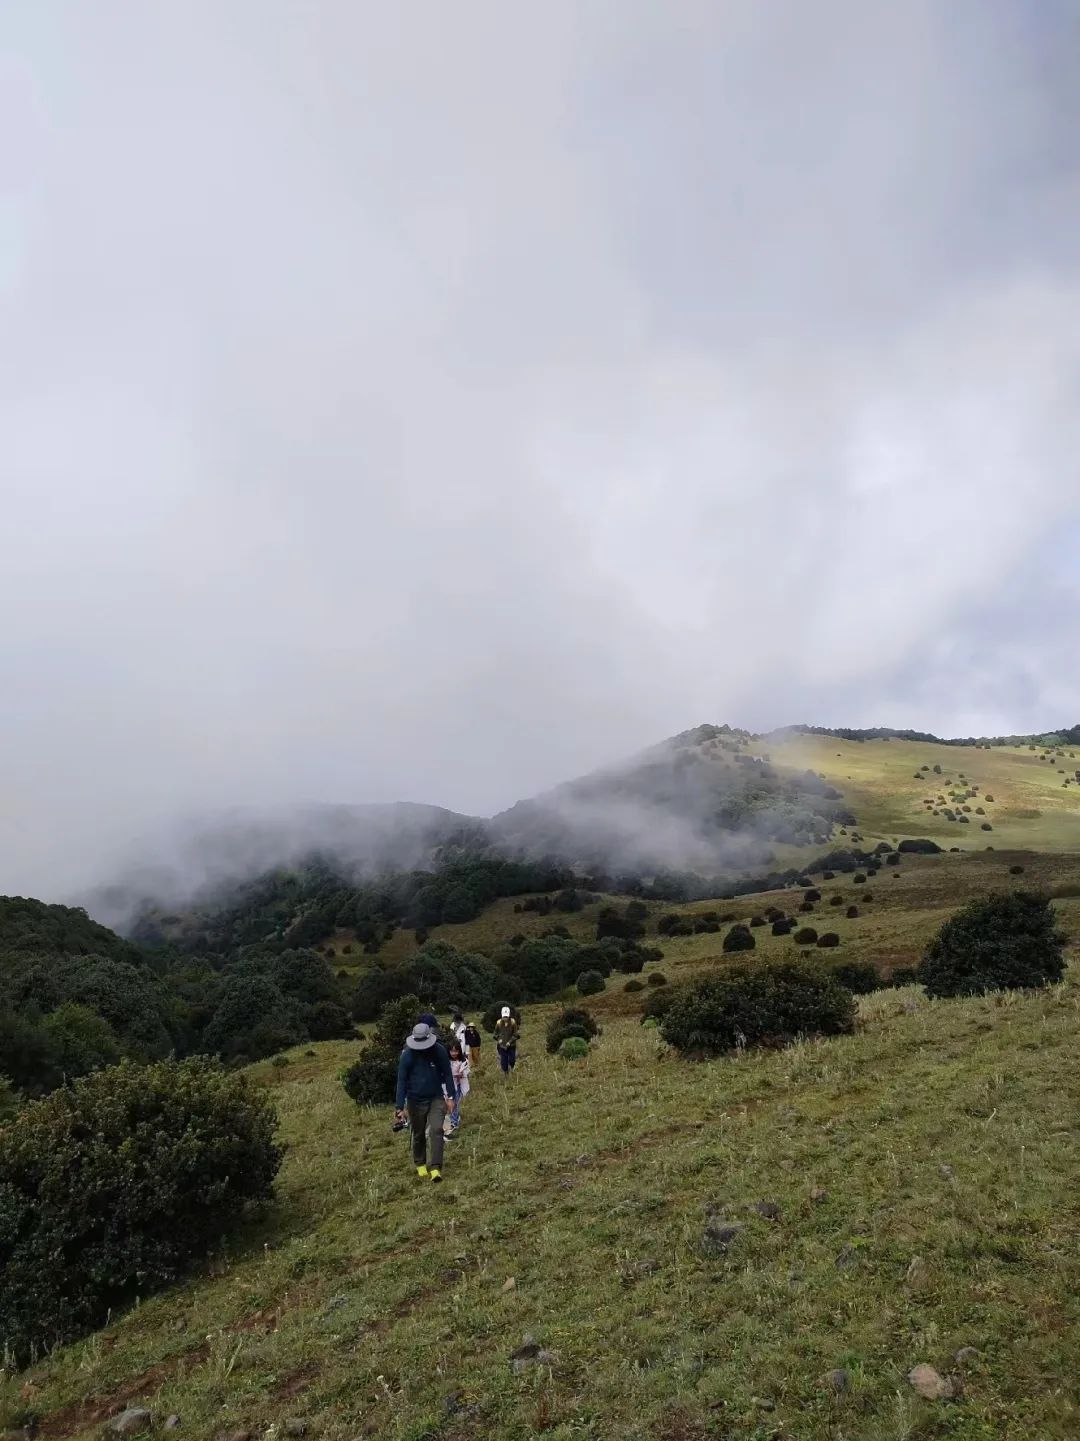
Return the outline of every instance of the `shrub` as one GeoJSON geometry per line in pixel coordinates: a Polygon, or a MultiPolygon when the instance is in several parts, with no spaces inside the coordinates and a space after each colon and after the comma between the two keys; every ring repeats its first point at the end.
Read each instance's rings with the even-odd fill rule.
{"type": "Polygon", "coordinates": [[[269,1200],[282,1155],[272,1141],[277,1117],[267,1098],[242,1076],[224,1072],[217,1063],[202,1057],[141,1067],[127,1062],[91,1075],[23,1108],[0,1134],[0,1343],[18,1359],[102,1323],[109,1313],[176,1280],[190,1262],[205,1255],[250,1207],[269,1200]]]}
{"type": "Polygon", "coordinates": [[[656,1016],[647,1015],[642,1018],[641,1024],[643,1028],[652,1029],[654,1030],[658,1028],[659,1022],[656,1016]]]}
{"type": "Polygon", "coordinates": [[[565,1009],[551,1020],[546,1030],[546,1048],[549,1054],[556,1054],[565,1038],[583,1038],[587,1044],[590,1039],[598,1034],[599,1028],[591,1013],[584,1009],[571,1007],[565,1009]]]}
{"type": "Polygon", "coordinates": [[[823,873],[823,879],[827,881],[831,880],[835,878],[835,872],[831,870],[825,870],[823,873]]]}
{"type": "Polygon", "coordinates": [[[765,917],[758,915],[753,915],[749,923],[751,928],[756,928],[766,925],[765,917]]]}
{"type": "Polygon", "coordinates": [[[867,879],[866,875],[862,873],[857,873],[852,877],[853,884],[858,885],[865,884],[867,879]]]}
{"type": "Polygon", "coordinates": [[[660,1026],[665,1040],[679,1050],[693,1054],[719,1054],[741,1045],[782,1043],[799,1034],[828,1035],[850,1032],[854,1028],[855,1008],[851,994],[826,973],[796,961],[740,968],[678,988],[660,1026]]]}
{"type": "Polygon", "coordinates": [[[1061,980],[1064,970],[1062,947],[1066,938],[1056,929],[1056,918],[1048,897],[1039,893],[1018,891],[977,899],[951,917],[929,944],[918,974],[929,995],[937,997],[976,995],[998,989],[1041,987],[1061,980]]]}
{"type": "Polygon", "coordinates": [[[864,903],[871,902],[873,901],[873,893],[868,891],[863,893],[861,898],[864,903]]]}
{"type": "Polygon", "coordinates": [[[832,948],[837,947],[840,943],[839,934],[828,932],[820,935],[817,942],[818,948],[832,948]]]}
{"type": "Polygon", "coordinates": [[[579,974],[576,981],[576,987],[580,995],[596,994],[606,989],[606,983],[602,974],[596,970],[586,970],[579,974]]]}
{"type": "Polygon", "coordinates": [[[644,1004],[642,1014],[644,1018],[653,1017],[661,1020],[672,1004],[678,992],[678,987],[667,987],[654,990],[648,997],[644,1004]]]}
{"type": "Polygon", "coordinates": [[[849,961],[834,967],[831,972],[837,981],[853,994],[867,994],[882,988],[882,980],[876,968],[869,961],[849,961]]]}
{"type": "Polygon", "coordinates": [[[771,929],[771,933],[775,936],[781,936],[789,934],[794,927],[795,922],[787,918],[782,918],[773,922],[771,929]]]}
{"type": "Polygon", "coordinates": [[[735,924],[725,936],[722,943],[722,950],[726,953],[736,952],[754,949],[756,944],[754,936],[748,927],[742,924],[735,924]]]}
{"type": "Polygon", "coordinates": [[[660,987],[668,984],[666,976],[659,972],[655,972],[649,975],[647,983],[652,987],[660,987]]]}
{"type": "Polygon", "coordinates": [[[805,890],[804,897],[804,901],[809,902],[813,902],[820,901],[822,897],[820,890],[813,888],[805,890]]]}
{"type": "Polygon", "coordinates": [[[569,1060],[582,1059],[588,1055],[589,1045],[587,1040],[579,1036],[567,1036],[561,1043],[558,1049],[558,1054],[562,1059],[569,1060]]]}
{"type": "Polygon", "coordinates": [[[899,987],[917,983],[917,971],[915,967],[907,966],[899,966],[893,968],[888,979],[888,985],[892,987],[899,987]]]}
{"type": "Polygon", "coordinates": [[[1010,874],[1017,875],[1024,873],[1024,866],[1017,864],[1009,867],[1010,874]]]}
{"type": "Polygon", "coordinates": [[[988,793],[987,793],[984,798],[986,802],[990,803],[994,803],[994,796],[988,793]]]}
{"type": "Polygon", "coordinates": [[[800,913],[812,913],[815,909],[814,904],[808,901],[804,901],[797,908],[800,913]]]}
{"type": "Polygon", "coordinates": [[[624,992],[632,993],[641,991],[645,989],[645,984],[640,980],[633,978],[625,983],[623,987],[624,992]]]}
{"type": "Polygon", "coordinates": [[[847,908],[846,913],[847,918],[857,918],[859,914],[858,906],[852,905],[847,908]]]}
{"type": "Polygon", "coordinates": [[[803,927],[795,933],[794,938],[795,943],[801,945],[805,945],[816,944],[818,937],[818,933],[814,927],[803,927]]]}
{"type": "Polygon", "coordinates": [[[936,854],[941,853],[942,848],[932,840],[927,838],[903,839],[896,848],[900,853],[919,854],[936,854]]]}
{"type": "Polygon", "coordinates": [[[831,897],[829,903],[834,906],[839,906],[843,904],[843,896],[838,894],[831,897]]]}
{"type": "Polygon", "coordinates": [[[980,827],[983,831],[988,832],[992,831],[993,827],[991,823],[987,822],[983,822],[980,827]]]}

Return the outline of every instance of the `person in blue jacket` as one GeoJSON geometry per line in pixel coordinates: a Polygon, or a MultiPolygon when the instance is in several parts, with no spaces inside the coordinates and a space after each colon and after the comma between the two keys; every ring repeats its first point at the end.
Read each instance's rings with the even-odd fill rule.
{"type": "Polygon", "coordinates": [[[444,1150],[443,1126],[447,1108],[447,1098],[453,1096],[455,1085],[449,1057],[429,1023],[422,1021],[415,1025],[405,1044],[398,1066],[396,1101],[396,1120],[401,1121],[408,1117],[412,1136],[412,1158],[419,1178],[440,1182],[444,1150]],[[431,1153],[431,1169],[427,1164],[429,1138],[431,1153]]]}

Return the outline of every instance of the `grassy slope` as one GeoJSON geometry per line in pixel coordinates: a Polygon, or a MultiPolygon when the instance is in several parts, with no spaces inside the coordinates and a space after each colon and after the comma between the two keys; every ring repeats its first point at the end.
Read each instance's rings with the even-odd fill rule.
{"type": "MultiPolygon", "coordinates": [[[[0,1387],[0,1426],[39,1417],[41,1437],[96,1436],[104,1416],[129,1397],[183,1416],[184,1435],[203,1438],[309,1417],[327,1438],[636,1437],[670,1441],[709,1436],[808,1441],[991,1441],[1080,1435],[1080,1256],[1074,1243],[1080,1216],[1080,982],[1041,996],[930,1004],[910,990],[864,1000],[856,1037],[698,1067],[675,1060],[627,1012],[638,1005],[616,980],[593,1004],[605,1028],[587,1064],[553,1062],[540,1044],[546,1007],[529,1008],[521,1069],[507,1086],[491,1070],[491,1047],[441,1191],[415,1182],[385,1114],[356,1111],[336,1081],[353,1045],[326,1044],[254,1073],[276,1092],[288,1149],[274,1212],[231,1256],[0,1387]],[[962,1401],[921,1402],[902,1379],[921,1360],[948,1371],[959,1345],[976,1346],[962,1401]],[[747,1224],[727,1257],[704,1257],[699,1244],[707,1204],[747,1224]],[[508,1356],[528,1332],[555,1354],[550,1370],[512,1376],[508,1356]],[[837,1365],[851,1373],[851,1391],[836,1397],[819,1379],[837,1365]],[[765,1197],[782,1207],[779,1223],[752,1216],[745,1206],[765,1197]]],[[[995,794],[995,845],[1041,843],[1052,855],[988,852],[909,860],[860,887],[839,876],[807,922],[843,936],[836,956],[909,964],[954,905],[987,888],[1017,884],[1008,866],[1056,892],[1065,928],[1080,935],[1080,855],[1068,855],[1077,797],[1027,754],[813,739],[793,761],[829,772],[823,745],[863,792],[856,804],[864,837],[934,834],[944,843],[978,845],[968,827],[952,842],[942,821],[903,820],[905,780],[933,750],[995,794]],[[852,922],[827,900],[837,890],[862,911],[852,922]],[[1009,820],[1005,812],[1035,809],[1041,817],[1009,820]]],[[[541,919],[501,902],[469,926],[440,928],[448,940],[479,947],[562,920],[574,934],[591,935],[596,913],[541,919]]],[[[672,980],[723,964],[717,934],[662,942],[672,980]]],[[[744,915],[798,898],[790,892],[687,907],[744,915]]],[[[759,929],[759,955],[795,949],[759,929]]]]}
{"type": "Polygon", "coordinates": [[[1072,1437],[1080,1432],[1080,1256],[1074,1243],[1080,1218],[1080,986],[1036,996],[931,1004],[908,989],[869,998],[857,1036],[699,1067],[680,1062],[619,1009],[621,991],[598,998],[606,1026],[587,1064],[550,1060],[540,1044],[544,1007],[527,1013],[522,1065],[508,1085],[492,1071],[490,1047],[441,1191],[415,1181],[386,1114],[355,1110],[335,1078],[352,1045],[334,1043],[254,1071],[276,1093],[288,1148],[275,1213],[229,1258],[0,1388],[9,1423],[36,1412],[43,1437],[95,1435],[104,1414],[129,1396],[183,1416],[184,1434],[201,1437],[310,1417],[326,1437],[601,1437],[799,1437],[799,1441],[1072,1437]],[[947,1372],[960,1345],[976,1346],[962,1401],[920,1402],[902,1380],[922,1360],[947,1372]],[[706,1258],[699,1246],[707,1204],[747,1225],[727,1257],[706,1258]],[[550,1370],[511,1376],[509,1353],[528,1332],[555,1354],[550,1370]],[[836,1398],[819,1381],[834,1366],[849,1370],[852,1390],[836,1398]],[[778,1202],[782,1219],[768,1223],[745,1210],[760,1198],[778,1202]]]}
{"type": "Polygon", "coordinates": [[[1062,784],[1080,765],[1080,752],[1067,750],[1053,753],[1052,761],[1024,748],[981,749],[896,741],[846,742],[829,737],[796,737],[768,748],[775,763],[823,772],[842,792],[858,820],[860,833],[870,841],[927,835],[942,844],[974,849],[987,845],[1045,851],[1080,850],[1080,786],[1062,784]],[[949,794],[948,777],[956,778],[960,772],[994,798],[985,817],[974,817],[968,826],[925,814],[923,799],[949,794]],[[942,775],[916,781],[914,772],[922,766],[942,765],[942,775]],[[978,830],[978,824],[985,819],[995,827],[992,835],[978,830]]]}

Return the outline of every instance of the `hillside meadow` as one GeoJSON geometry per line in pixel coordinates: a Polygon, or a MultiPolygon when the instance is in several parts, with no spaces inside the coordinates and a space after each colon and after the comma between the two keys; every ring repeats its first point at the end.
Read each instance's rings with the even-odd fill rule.
{"type": "Polygon", "coordinates": [[[703,1437],[868,1441],[1074,1437],[1080,1430],[1080,1255],[1074,1243],[1080,1218],[1080,991],[1072,981],[1045,993],[930,1003],[913,987],[864,997],[855,1036],[697,1065],[678,1059],[621,1007],[629,998],[614,990],[595,999],[604,1030],[584,1063],[547,1057],[541,1039],[548,1006],[527,1009],[520,1069],[504,1082],[488,1042],[461,1135],[450,1144],[443,1188],[418,1183],[385,1111],[357,1110],[337,1081],[356,1044],[330,1042],[251,1069],[274,1093],[287,1152],[273,1212],[187,1283],[150,1299],[103,1331],[6,1380],[0,1390],[3,1425],[45,1438],[96,1436],[109,1415],[135,1399],[196,1437],[316,1434],[335,1441],[351,1438],[619,1437],[674,1441],[703,1437]],[[922,1400],[905,1378],[917,1364],[931,1364],[957,1393],[949,1400],[922,1400]],[[704,1234],[711,1215],[740,1228],[720,1252],[704,1234]],[[511,1362],[520,1347],[544,1353],[511,1362]]]}

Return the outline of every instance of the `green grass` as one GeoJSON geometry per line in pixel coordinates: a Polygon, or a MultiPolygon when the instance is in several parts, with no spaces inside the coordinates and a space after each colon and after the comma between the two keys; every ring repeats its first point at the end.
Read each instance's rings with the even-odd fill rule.
{"type": "Polygon", "coordinates": [[[858,820],[857,830],[869,840],[927,836],[943,844],[975,849],[991,843],[996,847],[1045,851],[1080,851],[1080,785],[1062,785],[1080,766],[1080,752],[1059,751],[1051,762],[1024,748],[981,749],[899,741],[848,742],[821,736],[796,736],[768,748],[776,764],[820,771],[839,789],[858,820]],[[926,814],[922,800],[950,794],[960,772],[994,798],[993,802],[973,801],[986,807],[985,817],[972,815],[967,825],[926,814]],[[915,772],[924,764],[932,769],[925,780],[915,780],[915,772]],[[978,829],[984,819],[994,826],[990,834],[978,829]],[[931,771],[936,763],[943,767],[940,777],[931,771]]]}
{"type": "Polygon", "coordinates": [[[856,1036],[700,1066],[678,1060],[632,1018],[609,1015],[587,1063],[564,1063],[542,1052],[543,1007],[527,1011],[522,1063],[508,1083],[494,1072],[490,1045],[441,1189],[417,1183],[386,1113],[355,1109],[336,1079],[353,1046],[332,1043],[253,1070],[276,1094],[287,1151],[274,1213],[203,1272],[0,1388],[8,1425],[38,1418],[39,1437],[94,1436],[112,1407],[136,1397],[162,1415],[176,1410],[189,1437],[266,1428],[303,1415],[327,1438],[620,1437],[675,1441],[702,1436],[877,1441],[1067,1438],[1080,1434],[1080,1252],[1074,1244],[1080,1219],[1080,990],[1069,985],[1038,995],[931,1003],[909,989],[869,997],[856,1036]],[[923,1361],[951,1373],[955,1350],[976,1347],[959,1401],[924,1402],[905,1384],[906,1371],[923,1361]],[[700,1247],[707,1206],[746,1226],[727,1256],[707,1257],[700,1247]],[[513,1376],[508,1357],[528,1333],[554,1354],[550,1366],[513,1376]],[[849,1371],[851,1390],[837,1397],[819,1379],[836,1366],[849,1371]],[[761,1198],[778,1203],[782,1219],[767,1222],[746,1209],[761,1198]]]}

